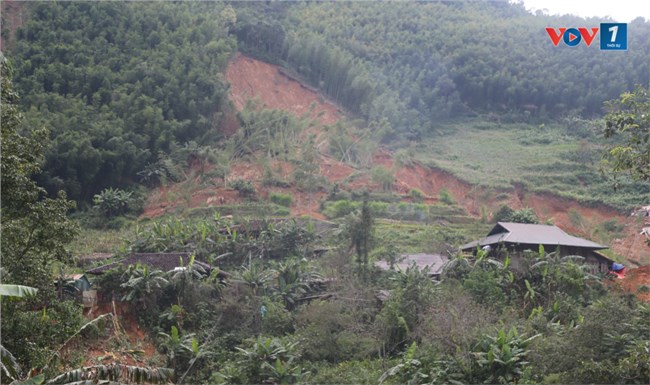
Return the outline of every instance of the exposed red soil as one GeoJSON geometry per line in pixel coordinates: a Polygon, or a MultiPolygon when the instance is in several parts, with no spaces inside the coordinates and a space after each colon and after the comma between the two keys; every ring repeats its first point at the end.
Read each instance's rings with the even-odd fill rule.
{"type": "Polygon", "coordinates": [[[129,309],[127,304],[115,301],[115,309],[110,301],[94,307],[87,317],[89,321],[103,314],[113,314],[117,322],[108,321],[106,328],[107,335],[103,336],[98,340],[94,339],[86,341],[82,340],[74,341],[62,352],[63,356],[67,356],[83,350],[83,359],[82,366],[104,365],[116,363],[134,366],[148,366],[148,362],[155,358],[160,362],[164,362],[164,358],[158,353],[150,338],[139,326],[134,315],[129,309]]]}
{"type": "Polygon", "coordinates": [[[642,222],[637,221],[637,219],[632,217],[628,217],[625,224],[624,236],[618,239],[615,239],[611,247],[617,254],[627,256],[626,258],[637,265],[645,265],[650,263],[650,246],[647,245],[648,238],[644,235],[640,233],[643,226],[642,222]]]}
{"type": "Polygon", "coordinates": [[[578,205],[573,201],[565,199],[549,194],[537,194],[526,194],[523,203],[527,206],[533,208],[542,221],[552,219],[553,223],[561,227],[566,231],[574,233],[584,232],[584,229],[576,228],[571,222],[568,216],[569,210],[575,210],[584,218],[589,218],[590,221],[599,222],[603,222],[612,219],[623,219],[623,216],[619,214],[616,210],[606,207],[589,208],[578,205]]]}
{"type": "Polygon", "coordinates": [[[323,156],[320,165],[320,174],[326,176],[330,182],[337,182],[342,180],[350,176],[355,170],[354,168],[346,164],[333,159],[329,157],[323,156]]]}
{"type": "Polygon", "coordinates": [[[635,296],[645,302],[650,302],[650,292],[643,289],[639,292],[640,287],[645,287],[650,290],[650,266],[641,266],[643,267],[626,269],[625,277],[621,279],[615,278],[613,282],[607,286],[613,287],[617,287],[626,292],[637,295],[635,296]]]}
{"type": "Polygon", "coordinates": [[[394,164],[393,158],[391,153],[383,148],[379,148],[376,152],[373,157],[373,166],[382,166],[386,168],[391,168],[394,164]]]}
{"type": "Polygon", "coordinates": [[[233,135],[240,128],[240,124],[238,120],[235,112],[231,111],[226,113],[223,121],[220,128],[221,131],[225,137],[229,137],[233,135]]]}
{"type": "MultiPolygon", "coordinates": [[[[185,208],[207,207],[244,204],[250,200],[249,198],[241,197],[237,191],[228,187],[223,187],[223,181],[217,179],[203,185],[209,185],[202,188],[195,188],[201,184],[197,176],[194,181],[177,184],[159,188],[150,195],[142,215],[144,217],[153,218],[171,212],[180,207],[185,208]],[[189,185],[194,191],[184,191],[189,185]]],[[[230,170],[230,177],[226,180],[242,179],[251,181],[257,192],[257,196],[251,199],[268,200],[270,192],[278,192],[291,195],[293,202],[290,209],[292,216],[308,215],[320,219],[325,219],[319,212],[320,201],[324,198],[325,192],[314,192],[310,194],[293,186],[287,187],[272,187],[264,186],[262,182],[263,176],[263,167],[249,162],[240,161],[231,165],[230,170]]],[[[288,181],[292,180],[293,167],[290,163],[282,161],[270,161],[270,167],[276,176],[288,181]]],[[[336,174],[341,174],[337,161],[327,160],[336,174]]],[[[344,169],[348,166],[340,166],[344,169]]]]}
{"type": "MultiPolygon", "coordinates": [[[[470,215],[477,217],[484,215],[491,216],[504,203],[516,209],[531,206],[542,221],[550,220],[569,233],[589,238],[589,229],[604,221],[614,219],[625,225],[624,236],[612,245],[613,250],[628,259],[641,264],[650,263],[650,247],[645,246],[645,237],[638,235],[640,228],[634,221],[607,207],[585,207],[575,201],[550,194],[529,192],[520,184],[507,191],[496,191],[472,185],[443,170],[429,168],[419,165],[396,167],[391,153],[380,148],[373,158],[373,166],[381,165],[395,174],[394,192],[403,196],[403,200],[409,200],[408,192],[415,187],[424,193],[426,203],[436,202],[442,189],[447,190],[457,204],[466,209],[470,215]],[[568,217],[569,210],[573,210],[583,218],[584,226],[576,227],[568,217]]],[[[312,102],[316,107],[310,115],[324,125],[332,124],[342,117],[340,113],[341,109],[326,101],[314,90],[287,76],[276,66],[253,59],[238,53],[226,69],[226,78],[231,83],[230,96],[237,110],[242,109],[249,98],[258,98],[266,107],[286,110],[299,116],[308,112],[312,102]]],[[[323,217],[318,213],[319,201],[325,194],[321,192],[309,195],[292,186],[288,188],[269,188],[261,185],[263,171],[261,167],[247,162],[240,162],[231,166],[230,178],[243,178],[253,182],[261,199],[265,199],[270,191],[289,193],[293,196],[292,215],[309,215],[323,217]]],[[[320,161],[320,171],[331,183],[340,182],[341,188],[353,190],[358,189],[380,190],[381,186],[372,181],[369,174],[361,172],[357,175],[355,168],[322,154],[320,161]]],[[[241,203],[245,201],[234,191],[224,188],[210,187],[193,192],[189,204],[193,207],[241,203]]],[[[184,201],[178,198],[171,202],[166,198],[179,196],[173,192],[176,187],[170,186],[153,195],[144,216],[158,216],[184,201]]],[[[280,166],[282,177],[291,182],[291,164],[280,166]]],[[[236,118],[224,132],[231,134],[237,127],[236,118]]],[[[275,171],[278,166],[276,161],[273,166],[275,171]]],[[[316,134],[322,134],[322,130],[317,130],[316,134]]]]}
{"type": "Polygon", "coordinates": [[[2,17],[3,24],[2,29],[8,31],[8,36],[4,35],[0,36],[0,50],[6,51],[5,50],[14,44],[15,40],[16,30],[22,26],[27,20],[26,1],[2,0],[0,4],[0,13],[2,17]]]}
{"type": "Polygon", "coordinates": [[[273,109],[282,109],[293,113],[299,116],[310,113],[311,117],[326,125],[336,123],[341,117],[335,105],[327,101],[322,95],[281,73],[278,67],[261,61],[250,58],[238,52],[228,66],[226,72],[226,78],[230,85],[230,97],[237,110],[242,110],[249,99],[259,98],[266,107],[273,109]],[[313,103],[316,107],[309,113],[313,103]]]}

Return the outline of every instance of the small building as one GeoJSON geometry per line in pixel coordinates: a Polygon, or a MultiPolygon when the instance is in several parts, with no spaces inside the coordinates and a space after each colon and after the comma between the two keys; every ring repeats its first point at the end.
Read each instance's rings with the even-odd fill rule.
{"type": "MultiPolygon", "coordinates": [[[[590,265],[590,273],[607,273],[613,261],[597,251],[608,248],[607,247],[588,240],[569,235],[558,227],[553,225],[529,224],[506,222],[498,222],[485,238],[461,246],[462,251],[475,254],[479,248],[488,251],[488,255],[501,260],[506,253],[512,257],[522,256],[527,251],[538,251],[540,244],[547,253],[558,251],[560,256],[580,256],[584,258],[584,263],[590,265]]],[[[516,269],[520,266],[518,258],[511,258],[512,267],[516,269]]]]}
{"type": "Polygon", "coordinates": [[[85,274],[68,274],[63,277],[66,281],[69,281],[74,288],[81,292],[87,291],[91,289],[91,284],[85,274]]]}
{"type": "MultiPolygon", "coordinates": [[[[121,266],[126,266],[139,264],[148,266],[148,267],[164,271],[171,271],[177,268],[188,265],[192,254],[188,252],[180,252],[176,253],[133,253],[129,254],[124,258],[114,262],[91,269],[86,271],[87,274],[100,275],[109,270],[117,268],[121,266]]],[[[215,268],[204,262],[195,260],[194,264],[199,265],[209,273],[215,268]]],[[[230,274],[219,270],[219,278],[228,278],[230,274]]]]}
{"type": "Polygon", "coordinates": [[[85,274],[68,274],[63,276],[63,280],[58,280],[54,283],[57,285],[62,285],[61,289],[65,292],[83,303],[85,309],[93,306],[96,302],[97,291],[93,289],[91,284],[85,274]]]}
{"type": "MultiPolygon", "coordinates": [[[[408,268],[414,265],[420,270],[429,269],[429,275],[433,278],[438,278],[440,275],[445,264],[448,260],[448,257],[438,254],[427,254],[421,253],[419,254],[406,254],[400,255],[397,261],[394,265],[394,268],[401,271],[404,271],[408,268]]],[[[375,262],[375,266],[385,271],[390,270],[390,264],[384,260],[375,262]]]]}

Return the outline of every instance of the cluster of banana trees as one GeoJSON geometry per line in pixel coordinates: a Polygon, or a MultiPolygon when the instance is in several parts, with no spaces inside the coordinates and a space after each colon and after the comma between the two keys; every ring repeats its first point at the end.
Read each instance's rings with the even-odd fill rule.
{"type": "Polygon", "coordinates": [[[257,262],[251,263],[247,266],[243,266],[240,272],[236,275],[235,280],[247,287],[252,297],[268,296],[279,299],[283,302],[288,310],[292,310],[300,300],[316,290],[315,283],[322,277],[316,270],[313,265],[306,260],[291,259],[281,263],[274,264],[269,268],[265,268],[261,263],[257,262]]]}
{"type": "Polygon", "coordinates": [[[160,221],[155,221],[150,225],[137,227],[133,239],[129,241],[129,248],[135,252],[178,252],[185,251],[192,252],[199,258],[212,263],[217,262],[235,267],[242,265],[251,254],[254,258],[264,259],[284,257],[294,255],[302,256],[309,252],[310,246],[314,239],[313,232],[293,221],[277,224],[257,221],[235,225],[217,215],[212,219],[204,219],[183,220],[176,218],[170,218],[160,221]]]}
{"type": "Polygon", "coordinates": [[[518,270],[510,269],[510,255],[502,261],[489,258],[486,251],[480,250],[474,258],[460,254],[448,261],[444,268],[444,277],[461,280],[466,288],[480,296],[486,296],[487,286],[494,286],[494,291],[502,302],[509,302],[518,306],[527,317],[532,313],[548,313],[549,319],[556,319],[564,301],[586,304],[599,295],[600,279],[588,273],[584,264],[580,263],[584,258],[579,256],[561,256],[558,252],[546,253],[542,245],[538,251],[515,257],[521,259],[518,270]]]}

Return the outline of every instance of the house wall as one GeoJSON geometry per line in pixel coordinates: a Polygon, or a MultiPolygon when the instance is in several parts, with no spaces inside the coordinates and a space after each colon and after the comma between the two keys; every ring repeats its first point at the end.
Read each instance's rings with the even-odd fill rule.
{"type": "MultiPolygon", "coordinates": [[[[490,257],[503,261],[508,254],[511,260],[510,265],[512,270],[523,272],[529,265],[524,256],[527,251],[537,252],[540,245],[522,244],[516,245],[508,245],[508,247],[503,246],[490,252],[490,257]]],[[[572,256],[580,256],[584,258],[583,264],[587,266],[586,271],[592,274],[607,273],[610,267],[610,261],[596,254],[590,249],[575,247],[559,247],[559,253],[561,257],[572,256]]],[[[544,250],[548,253],[555,252],[559,246],[555,245],[544,245],[544,250]]]]}

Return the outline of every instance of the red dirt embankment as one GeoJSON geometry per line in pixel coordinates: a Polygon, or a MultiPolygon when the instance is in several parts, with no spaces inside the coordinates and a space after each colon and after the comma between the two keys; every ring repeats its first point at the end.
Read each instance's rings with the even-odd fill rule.
{"type": "Polygon", "coordinates": [[[650,276],[650,266],[643,266],[638,268],[626,269],[626,273],[624,279],[616,279],[611,283],[608,286],[616,288],[617,287],[626,292],[636,295],[641,301],[650,302],[650,276]]]}
{"type": "Polygon", "coordinates": [[[235,57],[229,64],[226,71],[226,78],[230,85],[230,98],[238,111],[243,109],[249,99],[257,98],[268,108],[285,110],[293,113],[298,116],[309,113],[312,103],[315,107],[311,112],[310,116],[325,125],[335,124],[341,118],[341,114],[337,111],[337,107],[312,89],[304,86],[299,82],[281,73],[278,67],[261,61],[250,58],[238,52],[235,57]]]}
{"type": "MultiPolygon", "coordinates": [[[[404,195],[405,201],[410,190],[416,187],[426,195],[425,202],[430,203],[436,202],[442,189],[446,189],[457,203],[475,217],[490,216],[504,203],[516,209],[531,206],[542,221],[551,219],[556,225],[573,234],[590,238],[593,227],[605,221],[614,219],[621,224],[625,224],[624,235],[612,243],[614,251],[630,260],[638,261],[642,264],[650,263],[650,248],[645,245],[645,237],[638,235],[640,229],[634,221],[605,206],[595,207],[586,207],[575,201],[550,194],[529,192],[519,185],[507,191],[496,191],[472,185],[443,170],[429,168],[418,164],[400,167],[395,164],[391,152],[381,149],[373,156],[373,166],[380,165],[395,172],[394,192],[404,195]],[[584,219],[582,226],[575,226],[569,217],[570,210],[584,219]]],[[[229,64],[225,74],[230,86],[230,97],[237,110],[241,110],[249,98],[256,98],[267,107],[289,111],[299,116],[309,112],[314,104],[311,116],[323,125],[332,125],[342,118],[341,109],[326,100],[314,90],[285,75],[276,66],[253,59],[238,53],[229,64]]],[[[144,216],[158,216],[179,204],[193,207],[240,203],[244,201],[233,190],[217,186],[222,182],[215,181],[212,186],[185,193],[176,185],[160,189],[152,195],[144,216]]],[[[293,186],[286,188],[269,188],[262,185],[262,167],[248,162],[239,162],[231,165],[230,177],[248,179],[254,183],[261,198],[267,197],[270,191],[289,193],[293,195],[292,215],[310,215],[318,217],[319,201],[323,196],[322,192],[310,196],[293,186]]],[[[340,182],[350,189],[366,188],[379,191],[380,186],[367,175],[350,178],[357,170],[322,153],[319,163],[321,174],[331,182],[340,182]]],[[[277,161],[272,161],[271,168],[278,171],[285,180],[291,181],[292,164],[279,165],[277,161]]],[[[236,122],[229,122],[229,131],[236,129],[236,122]]]]}

